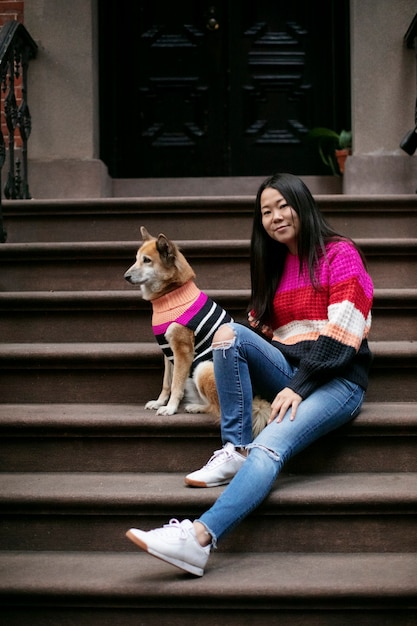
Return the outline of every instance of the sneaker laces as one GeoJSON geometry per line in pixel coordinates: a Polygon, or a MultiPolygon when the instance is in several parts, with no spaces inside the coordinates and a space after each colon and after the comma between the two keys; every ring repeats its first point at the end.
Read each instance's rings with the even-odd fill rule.
{"type": "Polygon", "coordinates": [[[210,466],[215,466],[219,464],[223,461],[223,458],[219,458],[224,456],[228,459],[232,459],[234,450],[232,451],[226,447],[223,448],[215,451],[204,467],[206,468],[210,466]]]}
{"type": "Polygon", "coordinates": [[[163,534],[164,536],[177,537],[179,536],[180,539],[186,539],[188,535],[188,530],[178,519],[172,518],[167,525],[166,523],[162,528],[156,529],[153,532],[157,534],[163,534]]]}

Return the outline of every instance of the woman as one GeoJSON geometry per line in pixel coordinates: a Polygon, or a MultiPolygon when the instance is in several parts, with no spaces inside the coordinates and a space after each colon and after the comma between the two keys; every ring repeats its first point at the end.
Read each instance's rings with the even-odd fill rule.
{"type": "Polygon", "coordinates": [[[360,412],[368,382],[368,372],[372,357],[366,340],[370,329],[373,286],[360,252],[351,240],[336,233],[323,219],[310,192],[301,180],[291,174],[276,174],[263,182],[257,194],[251,244],[251,280],[252,286],[249,326],[231,323],[221,326],[213,337],[213,362],[221,410],[221,429],[223,448],[215,452],[204,468],[188,475],[184,481],[191,486],[209,487],[230,483],[211,508],[193,522],[172,520],[165,527],[147,532],[132,528],[127,535],[134,543],[149,553],[194,575],[202,576],[211,548],[265,499],[284,465],[290,458],[324,435],[350,421],[360,412]],[[272,402],[269,423],[252,442],[252,398],[256,394],[272,402]]]}

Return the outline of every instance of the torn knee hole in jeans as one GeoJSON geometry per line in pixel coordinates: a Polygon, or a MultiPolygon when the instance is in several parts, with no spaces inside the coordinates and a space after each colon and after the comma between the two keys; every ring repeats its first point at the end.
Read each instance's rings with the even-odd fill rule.
{"type": "Polygon", "coordinates": [[[234,335],[233,337],[219,341],[214,341],[212,344],[212,350],[221,350],[223,351],[223,355],[225,358],[225,351],[232,347],[234,345],[236,337],[234,335]]]}
{"type": "Polygon", "coordinates": [[[273,450],[261,444],[259,444],[255,442],[252,443],[246,446],[246,449],[249,450],[255,448],[259,449],[267,454],[272,460],[276,461],[280,461],[281,459],[280,455],[278,454],[273,450]]]}

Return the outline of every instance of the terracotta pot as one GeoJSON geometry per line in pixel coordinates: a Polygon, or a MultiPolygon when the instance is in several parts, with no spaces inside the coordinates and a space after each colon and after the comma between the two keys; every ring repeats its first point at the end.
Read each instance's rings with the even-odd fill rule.
{"type": "Polygon", "coordinates": [[[335,153],[340,173],[343,174],[344,172],[346,158],[351,154],[351,150],[349,149],[338,149],[340,150],[335,150],[335,153]]]}

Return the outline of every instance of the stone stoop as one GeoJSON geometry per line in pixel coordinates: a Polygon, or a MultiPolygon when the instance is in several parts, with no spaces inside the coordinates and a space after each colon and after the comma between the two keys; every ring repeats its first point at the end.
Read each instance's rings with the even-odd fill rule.
{"type": "MultiPolygon", "coordinates": [[[[139,243],[129,242],[27,243],[6,244],[0,247],[0,263],[8,269],[0,275],[0,291],[33,291],[35,284],[37,291],[46,291],[123,290],[132,291],[133,287],[123,280],[124,272],[134,261],[139,243]]],[[[206,290],[249,289],[249,240],[234,239],[218,241],[176,241],[192,266],[197,276],[197,284],[206,290]]],[[[415,277],[417,272],[417,238],[369,238],[355,240],[365,253],[376,288],[416,289],[415,277]]]]}
{"type": "Polygon", "coordinates": [[[211,416],[183,413],[164,418],[144,409],[144,403],[158,394],[162,377],[162,357],[150,329],[150,305],[122,278],[138,246],[134,236],[143,223],[153,235],[161,231],[178,242],[197,273],[197,283],[239,320],[244,318],[249,294],[248,254],[253,197],[107,199],[102,201],[55,201],[5,202],[5,220],[10,240],[0,248],[0,378],[1,382],[0,417],[0,595],[5,625],[101,626],[217,624],[278,624],[286,626],[415,626],[417,611],[417,319],[416,315],[417,205],[416,196],[353,197],[318,196],[324,212],[337,228],[355,238],[365,252],[376,287],[371,346],[375,356],[365,407],[353,423],[326,437],[293,459],[286,467],[266,501],[223,541],[210,559],[205,576],[199,580],[138,551],[124,536],[129,527],[151,528],[172,518],[198,517],[223,490],[186,488],[183,475],[201,466],[220,444],[219,429],[211,416]]]}
{"type": "MultiPolygon", "coordinates": [[[[8,244],[50,242],[132,242],[140,239],[140,228],[143,224],[151,234],[156,235],[162,232],[171,239],[194,241],[203,239],[207,241],[240,240],[250,239],[255,195],[234,196],[194,197],[190,196],[162,197],[111,198],[95,200],[56,200],[6,201],[2,204],[8,244]]],[[[334,195],[315,195],[316,200],[325,216],[335,229],[353,238],[417,238],[417,202],[416,195],[351,196],[338,194],[334,195]]]]}
{"type": "Polygon", "coordinates": [[[15,611],[4,605],[1,613],[8,626],[26,623],[40,626],[46,624],[119,624],[124,626],[136,624],[156,625],[161,623],[177,626],[196,623],[205,625],[240,624],[321,625],[414,626],[415,613],[402,607],[415,607],[416,588],[415,577],[417,563],[416,554],[298,554],[246,553],[214,555],[206,574],[202,579],[191,578],[146,555],[84,552],[50,552],[38,553],[24,552],[0,556],[0,566],[9,603],[17,605],[15,611]],[[51,605],[43,609],[42,604],[48,595],[51,605]],[[26,597],[22,597],[22,586],[27,590],[26,597]]]}

